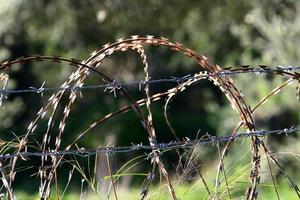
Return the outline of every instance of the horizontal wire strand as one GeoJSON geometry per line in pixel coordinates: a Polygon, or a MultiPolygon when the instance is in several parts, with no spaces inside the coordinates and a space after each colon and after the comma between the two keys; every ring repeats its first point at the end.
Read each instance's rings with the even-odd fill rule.
{"type": "MultiPolygon", "coordinates": [[[[63,87],[44,87],[44,82],[41,87],[28,87],[28,89],[15,89],[17,90],[9,89],[0,89],[0,94],[6,97],[10,94],[34,93],[39,94],[46,92],[62,90],[68,90],[73,91],[71,90],[79,91],[91,89],[97,89],[102,88],[106,91],[107,89],[112,90],[120,89],[121,87],[130,86],[139,86],[139,88],[148,84],[169,83],[175,83],[179,84],[185,81],[190,80],[197,79],[190,74],[180,77],[175,77],[173,76],[169,78],[158,79],[152,80],[151,79],[146,81],[142,80],[134,81],[125,83],[114,80],[113,82],[102,84],[95,84],[71,87],[61,88],[63,87]]],[[[261,67],[250,69],[244,68],[246,69],[237,69],[241,71],[230,70],[226,70],[216,73],[204,74],[202,77],[207,78],[215,76],[233,76],[239,74],[253,74],[257,75],[263,73],[289,72],[295,72],[296,70],[300,70],[300,66],[291,66],[285,67],[279,66],[275,68],[261,68],[261,67]]]]}
{"type": "MultiPolygon", "coordinates": [[[[226,142],[230,140],[242,139],[251,137],[255,136],[260,137],[265,137],[273,135],[283,135],[287,136],[293,134],[295,134],[300,131],[300,128],[291,127],[291,128],[280,129],[276,130],[261,130],[248,132],[238,133],[234,135],[226,136],[219,136],[205,135],[205,137],[200,139],[181,141],[172,141],[168,143],[157,143],[155,151],[167,150],[187,148],[194,148],[202,145],[206,145],[210,144],[214,145],[226,142]]],[[[98,153],[125,153],[143,150],[153,150],[153,146],[147,145],[137,144],[133,144],[129,146],[108,146],[90,149],[81,148],[73,150],[56,151],[38,152],[23,152],[12,154],[0,154],[0,159],[5,159],[17,157],[41,157],[45,156],[58,157],[68,155],[70,155],[82,157],[86,157],[94,155],[98,153]]]]}

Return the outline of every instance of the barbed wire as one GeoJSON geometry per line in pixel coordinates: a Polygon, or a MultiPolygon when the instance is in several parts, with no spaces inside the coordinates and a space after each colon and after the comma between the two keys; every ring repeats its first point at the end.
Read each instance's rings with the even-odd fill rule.
{"type": "Polygon", "coordinates": [[[190,148],[194,148],[198,146],[211,144],[214,145],[226,142],[230,140],[243,139],[248,138],[254,136],[260,137],[264,137],[274,135],[287,135],[295,134],[300,131],[300,128],[289,127],[291,128],[280,129],[276,130],[262,130],[239,133],[234,135],[226,136],[214,136],[207,134],[199,139],[191,140],[187,138],[183,141],[172,141],[168,143],[158,143],[155,147],[150,145],[137,144],[133,144],[129,146],[108,146],[90,149],[80,148],[73,150],[56,151],[38,152],[23,152],[8,154],[0,154],[0,159],[7,159],[17,157],[25,158],[28,157],[43,157],[47,156],[54,157],[59,157],[69,155],[73,156],[86,157],[94,155],[98,153],[125,153],[143,150],[147,151],[147,150],[151,151],[154,150],[159,151],[177,149],[190,148]]]}
{"type": "MultiPolygon", "coordinates": [[[[169,78],[156,79],[142,80],[127,82],[122,82],[115,80],[112,82],[107,82],[104,84],[94,84],[70,87],[44,87],[45,82],[39,87],[29,87],[26,89],[0,89],[0,95],[7,98],[11,94],[31,93],[35,93],[41,95],[46,92],[56,91],[61,90],[79,91],[91,89],[95,89],[104,88],[104,91],[114,91],[118,90],[123,87],[128,86],[139,86],[139,90],[141,90],[141,87],[148,84],[167,83],[175,83],[179,84],[185,81],[190,80],[197,79],[193,75],[189,74],[184,76],[178,77],[172,76],[169,78]]],[[[300,66],[278,66],[274,68],[268,68],[265,66],[261,66],[253,68],[249,68],[249,66],[245,66],[242,68],[226,70],[215,73],[202,74],[202,78],[207,78],[215,76],[222,76],[220,77],[229,76],[233,76],[239,74],[253,74],[258,75],[264,73],[278,73],[283,72],[296,73],[297,70],[300,70],[300,66]]]]}

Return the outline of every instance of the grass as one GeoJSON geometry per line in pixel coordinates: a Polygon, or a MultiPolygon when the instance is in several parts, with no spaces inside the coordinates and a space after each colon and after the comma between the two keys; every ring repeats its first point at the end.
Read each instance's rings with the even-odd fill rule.
{"type": "MultiPolygon", "coordinates": [[[[207,194],[204,187],[203,187],[199,180],[197,184],[189,185],[183,185],[175,187],[178,198],[182,200],[207,200],[207,194]],[[193,187],[193,189],[190,188],[193,187]]],[[[149,194],[149,198],[152,200],[164,200],[171,199],[169,192],[166,185],[161,187],[156,185],[151,188],[151,192],[149,194]]],[[[118,191],[118,197],[120,200],[124,200],[128,199],[133,200],[140,200],[140,188],[129,188],[118,191]]],[[[259,199],[266,200],[272,199],[276,199],[276,195],[272,184],[261,184],[259,191],[259,199]]],[[[280,200],[288,200],[297,199],[297,196],[286,183],[283,183],[277,186],[280,195],[280,200]]],[[[18,199],[35,200],[39,200],[39,194],[27,194],[23,192],[16,192],[18,199]]],[[[69,200],[80,199],[81,194],[76,191],[70,191],[62,198],[65,200],[69,200]]],[[[87,200],[92,200],[107,199],[104,197],[100,198],[100,197],[92,192],[81,198],[87,200]]],[[[236,193],[242,195],[236,195],[231,199],[245,199],[244,190],[237,190],[236,193]]],[[[53,195],[49,200],[55,200],[58,198],[53,195]]],[[[226,195],[221,199],[223,200],[230,199],[226,195]]],[[[240,183],[240,184],[245,186],[245,183],[240,183]]],[[[112,195],[110,199],[115,199],[112,195]]]]}

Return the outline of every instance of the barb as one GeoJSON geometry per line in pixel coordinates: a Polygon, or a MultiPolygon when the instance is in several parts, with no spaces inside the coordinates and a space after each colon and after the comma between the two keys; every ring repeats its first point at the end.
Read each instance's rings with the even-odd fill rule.
{"type": "Polygon", "coordinates": [[[113,93],[115,98],[116,98],[116,95],[117,91],[121,89],[122,88],[122,84],[115,80],[112,81],[114,82],[108,82],[104,80],[102,81],[107,82],[107,85],[106,83],[104,91],[105,93],[108,89],[109,91],[109,93],[113,93]]]}
{"type": "MultiPolygon", "coordinates": [[[[283,135],[287,136],[293,134],[295,134],[300,131],[300,128],[290,127],[292,128],[288,128],[276,130],[261,130],[248,132],[238,133],[236,135],[224,136],[214,136],[207,134],[204,138],[192,140],[180,141],[172,141],[168,143],[156,143],[157,150],[167,150],[187,148],[194,148],[198,146],[211,144],[213,145],[223,143],[232,140],[249,138],[254,136],[261,137],[265,137],[273,135],[283,135]]],[[[25,158],[26,157],[44,157],[42,156],[59,157],[68,155],[75,156],[86,157],[94,155],[98,153],[126,153],[135,151],[146,150],[152,151],[153,147],[151,145],[133,144],[130,146],[110,146],[102,147],[91,149],[80,148],[75,150],[55,151],[41,152],[29,152],[29,151],[12,154],[0,154],[0,159],[7,159],[17,157],[25,158]]]]}
{"type": "MultiPolygon", "coordinates": [[[[72,87],[44,87],[45,83],[44,81],[41,87],[30,87],[27,89],[15,89],[17,90],[9,89],[4,88],[0,89],[0,94],[6,97],[11,94],[31,93],[35,93],[42,96],[45,92],[49,92],[61,90],[68,91],[74,91],[74,90],[78,91],[103,88],[105,93],[107,90],[109,93],[113,93],[116,98],[116,92],[125,86],[138,86],[140,91],[142,87],[146,86],[147,84],[170,83],[175,83],[178,85],[185,81],[190,80],[197,79],[190,74],[180,77],[176,77],[172,76],[169,78],[155,79],[141,80],[129,82],[122,82],[115,80],[111,82],[105,81],[104,80],[105,84],[96,84],[84,85],[72,87]]],[[[295,77],[300,79],[300,75],[295,71],[300,70],[300,66],[288,66],[286,67],[280,66],[273,68],[264,68],[264,66],[260,66],[255,68],[246,67],[234,69],[226,69],[223,71],[215,73],[211,73],[203,74],[203,78],[207,78],[217,76],[232,76],[240,74],[252,74],[256,75],[264,73],[295,73],[295,77]]]]}

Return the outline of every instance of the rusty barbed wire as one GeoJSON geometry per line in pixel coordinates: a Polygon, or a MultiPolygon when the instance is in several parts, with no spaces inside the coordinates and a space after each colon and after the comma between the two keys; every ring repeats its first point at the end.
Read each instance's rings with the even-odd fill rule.
{"type": "MultiPolygon", "coordinates": [[[[273,130],[262,130],[246,132],[238,133],[234,135],[226,136],[215,136],[207,134],[202,137],[203,138],[191,140],[187,138],[183,141],[171,141],[167,143],[156,143],[156,149],[157,151],[177,149],[188,148],[194,148],[198,146],[211,144],[212,145],[223,143],[232,140],[249,138],[253,136],[261,137],[265,137],[273,135],[283,135],[287,136],[293,134],[295,134],[300,131],[300,128],[296,128],[292,126],[293,127],[283,129],[273,130]]],[[[69,155],[82,157],[86,157],[94,155],[98,153],[126,153],[135,151],[146,150],[153,150],[153,146],[149,145],[137,144],[133,144],[129,146],[107,146],[96,148],[90,149],[80,148],[73,150],[52,151],[42,152],[23,152],[8,154],[0,154],[0,159],[7,159],[17,157],[23,157],[21,158],[30,157],[42,157],[46,156],[55,157],[59,157],[69,155]]]]}

